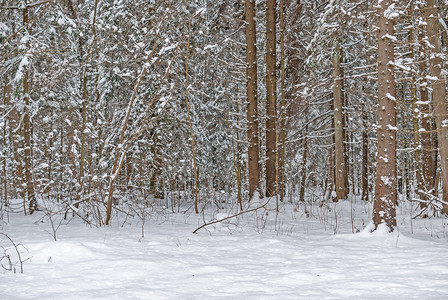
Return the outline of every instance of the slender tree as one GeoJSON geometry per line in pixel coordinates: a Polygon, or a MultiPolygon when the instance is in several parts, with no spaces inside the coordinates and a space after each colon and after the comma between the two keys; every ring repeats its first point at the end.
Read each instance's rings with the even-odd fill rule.
{"type": "Polygon", "coordinates": [[[333,77],[334,83],[333,87],[334,107],[334,137],[335,141],[334,145],[335,153],[335,181],[336,197],[332,200],[336,201],[346,199],[348,194],[347,181],[347,167],[345,153],[345,146],[344,111],[343,72],[341,67],[342,57],[342,48],[339,42],[336,42],[333,57],[333,77]]]}
{"type": "Polygon", "coordinates": [[[277,145],[276,122],[276,0],[267,0],[266,3],[266,119],[266,196],[270,197],[275,195],[276,191],[275,185],[277,180],[276,151],[277,145]]]}
{"type": "MultiPolygon", "coordinates": [[[[25,66],[23,81],[23,99],[25,107],[24,108],[23,123],[24,157],[24,169],[26,185],[26,193],[29,209],[29,213],[32,214],[37,210],[37,202],[35,196],[34,185],[32,173],[32,144],[31,142],[32,126],[30,115],[30,73],[29,66],[27,63],[25,66]]],[[[25,6],[23,13],[23,22],[26,29],[26,34],[30,35],[29,20],[29,8],[26,1],[25,6]]],[[[28,56],[28,53],[24,55],[28,56]]]]}
{"type": "Polygon", "coordinates": [[[280,63],[280,77],[281,86],[280,90],[281,94],[280,110],[279,135],[280,135],[277,155],[278,171],[278,185],[279,191],[280,201],[283,201],[285,193],[285,176],[286,138],[286,114],[287,110],[286,106],[285,83],[286,78],[285,61],[285,38],[284,40],[285,32],[285,21],[284,0],[280,0],[280,15],[279,13],[280,21],[280,29],[281,33],[280,38],[280,56],[281,54],[280,63]]]}
{"type": "Polygon", "coordinates": [[[248,160],[249,182],[249,198],[252,198],[257,188],[259,188],[260,175],[259,166],[259,150],[258,127],[258,118],[257,75],[257,59],[256,36],[255,4],[255,0],[245,0],[245,13],[246,57],[246,77],[247,109],[247,120],[248,126],[247,133],[249,145],[248,148],[248,160]]]}
{"type": "Polygon", "coordinates": [[[185,57],[185,63],[186,85],[186,92],[185,99],[186,103],[187,115],[189,126],[190,132],[191,146],[192,158],[193,162],[194,182],[195,185],[194,190],[194,201],[195,213],[197,214],[199,213],[198,204],[198,188],[199,188],[197,167],[195,146],[194,137],[193,127],[190,114],[189,95],[189,76],[188,61],[190,49],[191,29],[191,24],[192,20],[191,13],[190,1],[188,1],[188,34],[187,47],[185,57]]]}
{"type": "Polygon", "coordinates": [[[369,162],[368,155],[368,142],[367,121],[367,114],[364,110],[363,108],[362,117],[363,121],[362,142],[362,196],[361,200],[368,201],[369,199],[369,192],[368,171],[369,162]]]}

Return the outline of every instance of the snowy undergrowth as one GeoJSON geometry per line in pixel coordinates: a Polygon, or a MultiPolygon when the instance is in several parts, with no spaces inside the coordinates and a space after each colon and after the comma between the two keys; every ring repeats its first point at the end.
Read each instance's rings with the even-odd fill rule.
{"type": "MultiPolygon", "coordinates": [[[[413,213],[411,203],[402,203],[398,209],[398,229],[390,235],[381,229],[371,234],[368,229],[372,205],[354,199],[341,203],[321,205],[317,203],[281,204],[278,215],[273,208],[275,203],[270,203],[270,209],[261,209],[204,228],[193,234],[193,230],[206,222],[227,217],[232,213],[211,204],[199,215],[183,211],[176,213],[154,209],[146,212],[144,227],[146,237],[142,238],[142,220],[136,216],[115,215],[112,226],[100,228],[87,225],[76,217],[68,223],[60,222],[55,241],[50,220],[42,213],[25,217],[19,214],[11,215],[9,223],[4,223],[0,229],[18,243],[23,259],[30,259],[24,263],[24,274],[0,270],[0,299],[244,299],[375,299],[382,298],[411,299],[446,299],[448,295],[448,264],[446,257],[448,247],[446,218],[412,219],[413,213]]],[[[1,244],[15,261],[14,253],[5,240],[1,238],[1,244]]]]}

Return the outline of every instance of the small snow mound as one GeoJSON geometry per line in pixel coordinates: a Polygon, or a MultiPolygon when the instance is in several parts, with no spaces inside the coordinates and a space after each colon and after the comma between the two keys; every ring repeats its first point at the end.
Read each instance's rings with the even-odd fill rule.
{"type": "Polygon", "coordinates": [[[76,242],[68,242],[59,241],[52,243],[40,243],[35,245],[35,247],[30,247],[30,253],[35,261],[42,261],[40,260],[48,261],[50,258],[55,261],[73,262],[82,261],[88,259],[93,259],[97,257],[97,255],[89,249],[80,243],[76,242]]]}
{"type": "Polygon", "coordinates": [[[216,219],[219,220],[224,219],[230,216],[226,213],[219,213],[216,215],[216,219]]]}
{"type": "Polygon", "coordinates": [[[335,238],[339,240],[368,243],[374,245],[389,245],[392,247],[399,247],[404,245],[411,246],[411,245],[416,246],[420,242],[425,243],[425,241],[421,241],[416,239],[410,238],[404,235],[396,228],[391,232],[386,224],[380,224],[375,230],[375,225],[371,221],[361,232],[353,234],[344,234],[336,235],[335,238]]]}

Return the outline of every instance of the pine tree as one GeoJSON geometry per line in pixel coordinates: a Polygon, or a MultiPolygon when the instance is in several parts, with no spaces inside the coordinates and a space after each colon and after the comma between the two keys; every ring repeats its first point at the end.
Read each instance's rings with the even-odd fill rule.
{"type": "Polygon", "coordinates": [[[257,80],[257,58],[256,35],[255,6],[255,0],[245,0],[245,17],[246,23],[245,27],[246,43],[246,77],[247,109],[247,122],[248,126],[247,133],[249,145],[248,148],[248,161],[249,183],[249,200],[253,197],[256,190],[259,186],[260,181],[259,160],[258,122],[259,118],[258,113],[257,80]]]}
{"type": "Polygon", "coordinates": [[[276,0],[267,0],[266,3],[266,197],[273,197],[276,193],[277,171],[276,156],[277,143],[276,122],[276,89],[277,85],[276,82],[277,78],[276,73],[276,0]]]}
{"type": "Polygon", "coordinates": [[[383,0],[378,3],[377,18],[377,24],[379,28],[378,35],[378,109],[377,142],[376,183],[373,216],[373,221],[376,229],[381,224],[386,224],[390,231],[393,231],[396,224],[397,182],[396,159],[396,91],[394,73],[394,18],[397,17],[392,0],[383,0]]]}

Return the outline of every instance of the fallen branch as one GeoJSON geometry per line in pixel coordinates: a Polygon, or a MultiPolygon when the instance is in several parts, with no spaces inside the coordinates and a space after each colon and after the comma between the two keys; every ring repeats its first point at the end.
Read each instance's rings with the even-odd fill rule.
{"type": "Polygon", "coordinates": [[[196,232],[203,228],[210,225],[222,222],[223,221],[236,217],[240,215],[255,211],[262,208],[265,208],[266,206],[269,202],[271,198],[269,198],[267,202],[262,205],[258,207],[240,212],[236,214],[226,217],[222,219],[212,221],[204,224],[199,227],[193,231],[193,234],[198,233],[196,232]]]}

